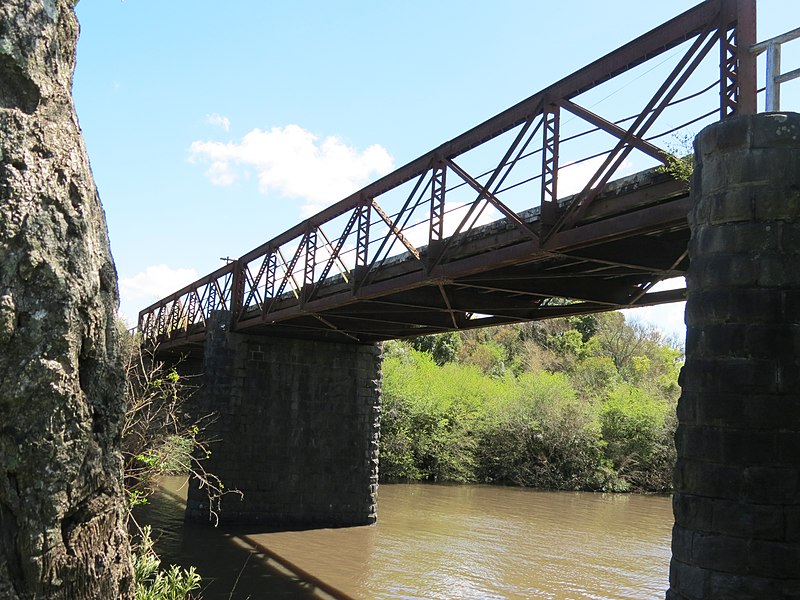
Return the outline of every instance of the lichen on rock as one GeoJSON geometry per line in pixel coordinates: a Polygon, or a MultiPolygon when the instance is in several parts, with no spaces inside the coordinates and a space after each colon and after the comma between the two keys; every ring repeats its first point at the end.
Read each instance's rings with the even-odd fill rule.
{"type": "Polygon", "coordinates": [[[73,0],[3,0],[0,4],[0,598],[12,600],[70,598],[131,598],[132,575],[122,499],[121,462],[117,446],[124,409],[124,383],[115,317],[117,301],[116,273],[110,253],[103,211],[93,181],[72,100],[71,89],[78,29],[73,0]]]}
{"type": "Polygon", "coordinates": [[[16,311],[12,296],[9,293],[0,297],[0,345],[9,342],[13,336],[16,320],[16,311]]]}

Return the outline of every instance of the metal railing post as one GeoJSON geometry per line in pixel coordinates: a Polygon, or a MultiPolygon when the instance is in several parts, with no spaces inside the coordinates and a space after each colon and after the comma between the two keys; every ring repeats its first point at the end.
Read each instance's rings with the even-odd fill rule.
{"type": "Polygon", "coordinates": [[[800,77],[800,68],[785,74],[781,74],[781,45],[789,41],[800,38],[800,27],[791,31],[751,46],[750,53],[754,58],[766,51],[766,89],[765,112],[775,112],[780,111],[780,84],[791,80],[800,77]]]}

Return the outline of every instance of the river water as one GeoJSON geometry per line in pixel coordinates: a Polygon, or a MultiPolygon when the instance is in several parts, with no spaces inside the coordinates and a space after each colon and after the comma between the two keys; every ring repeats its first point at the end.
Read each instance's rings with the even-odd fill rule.
{"type": "Polygon", "coordinates": [[[204,579],[203,597],[208,600],[239,600],[269,598],[503,599],[508,598],[574,599],[636,599],[663,598],[668,585],[672,512],[669,497],[540,491],[489,486],[446,486],[415,484],[382,484],[379,489],[378,524],[370,527],[271,532],[260,529],[229,529],[183,525],[184,479],[168,478],[139,520],[153,524],[160,554],[167,561],[196,566],[204,579]]]}

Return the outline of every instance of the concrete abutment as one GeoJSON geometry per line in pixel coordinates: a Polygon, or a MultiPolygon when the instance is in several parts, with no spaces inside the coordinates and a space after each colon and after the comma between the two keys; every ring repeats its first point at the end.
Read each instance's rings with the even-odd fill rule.
{"type": "MultiPolygon", "coordinates": [[[[203,463],[208,471],[220,477],[227,489],[238,488],[243,494],[227,493],[215,510],[222,524],[262,523],[274,526],[299,527],[365,525],[376,521],[380,395],[380,348],[373,344],[350,344],[269,337],[229,331],[230,313],[218,312],[208,325],[202,374],[196,407],[200,413],[216,415],[206,434],[212,441],[210,457],[203,463]]],[[[193,482],[189,491],[186,516],[189,521],[207,521],[210,513],[207,493],[193,482]]]]}
{"type": "Polygon", "coordinates": [[[674,503],[675,519],[668,600],[800,598],[800,314],[800,114],[770,113],[737,118],[709,126],[695,140],[696,168],[692,184],[690,263],[688,278],[686,362],[681,375],[682,396],[679,400],[674,503]]]}

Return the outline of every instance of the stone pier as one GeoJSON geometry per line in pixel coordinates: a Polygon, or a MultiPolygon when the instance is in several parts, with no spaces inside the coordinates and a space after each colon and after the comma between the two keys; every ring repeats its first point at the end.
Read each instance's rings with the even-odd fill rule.
{"type": "MultiPolygon", "coordinates": [[[[298,527],[364,525],[376,521],[381,349],[374,345],[334,343],[238,334],[229,330],[230,313],[219,312],[209,323],[201,377],[202,385],[196,405],[199,414],[215,413],[216,420],[207,432],[213,440],[210,458],[204,463],[207,469],[220,477],[226,487],[239,489],[244,495],[226,494],[216,511],[222,524],[260,523],[276,526],[298,527]]],[[[208,521],[209,509],[207,494],[194,483],[190,488],[186,514],[189,521],[208,521]]]]}
{"type": "Polygon", "coordinates": [[[800,598],[800,115],[793,113],[768,113],[734,119],[709,126],[695,140],[696,168],[692,184],[690,264],[688,279],[686,363],[681,375],[682,395],[678,404],[679,424],[676,439],[678,458],[675,473],[674,515],[669,600],[742,599],[762,600],[800,598]]]}

